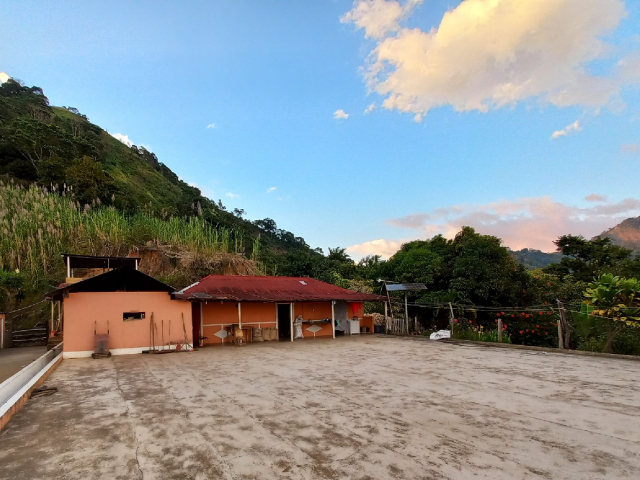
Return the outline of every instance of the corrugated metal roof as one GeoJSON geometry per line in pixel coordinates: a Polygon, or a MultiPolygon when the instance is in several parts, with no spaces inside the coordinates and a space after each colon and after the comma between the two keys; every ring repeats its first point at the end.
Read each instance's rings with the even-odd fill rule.
{"type": "Polygon", "coordinates": [[[401,291],[422,290],[426,290],[427,288],[425,284],[421,283],[411,283],[407,284],[387,284],[386,287],[388,291],[401,291]]]}
{"type": "Polygon", "coordinates": [[[346,289],[310,278],[302,277],[239,276],[223,275],[210,275],[194,285],[173,294],[174,298],[179,299],[199,301],[205,300],[259,302],[331,301],[331,300],[356,302],[373,301],[386,301],[385,297],[377,295],[361,293],[346,289]]]}

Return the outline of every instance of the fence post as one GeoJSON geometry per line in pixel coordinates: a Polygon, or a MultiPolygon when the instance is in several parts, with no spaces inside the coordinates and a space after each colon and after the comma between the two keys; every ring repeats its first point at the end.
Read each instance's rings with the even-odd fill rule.
{"type": "Polygon", "coordinates": [[[451,302],[449,302],[450,316],[450,324],[451,334],[451,338],[453,338],[454,334],[454,315],[452,307],[451,302]]]}
{"type": "Polygon", "coordinates": [[[500,318],[498,318],[498,342],[501,343],[502,343],[502,319],[500,318]]]}

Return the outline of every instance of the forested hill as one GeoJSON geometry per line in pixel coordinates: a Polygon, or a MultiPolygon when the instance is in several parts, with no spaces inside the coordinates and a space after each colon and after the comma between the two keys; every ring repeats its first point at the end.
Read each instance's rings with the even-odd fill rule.
{"type": "Polygon", "coordinates": [[[632,217],[634,218],[629,218],[612,228],[602,233],[597,237],[602,238],[607,238],[611,239],[612,243],[619,246],[633,250],[635,252],[640,252],[640,217],[632,217]]]}
{"type": "MultiPolygon", "coordinates": [[[[144,212],[151,216],[167,219],[174,217],[186,219],[197,217],[216,227],[223,227],[233,233],[243,232],[241,236],[231,240],[243,242],[238,251],[251,250],[255,239],[259,238],[266,256],[282,254],[290,249],[309,249],[303,239],[278,228],[273,220],[267,219],[251,222],[243,218],[243,210],[227,211],[221,200],[217,203],[203,196],[199,190],[183,181],[151,152],[142,147],[124,145],[103,129],[93,123],[75,108],[51,106],[42,89],[38,87],[26,87],[11,79],[0,85],[0,178],[11,179],[24,185],[36,183],[50,192],[70,197],[83,208],[86,204],[94,208],[98,205],[113,206],[119,211],[129,214],[144,212]]],[[[275,257],[270,259],[275,266],[278,262],[275,257]]]]}

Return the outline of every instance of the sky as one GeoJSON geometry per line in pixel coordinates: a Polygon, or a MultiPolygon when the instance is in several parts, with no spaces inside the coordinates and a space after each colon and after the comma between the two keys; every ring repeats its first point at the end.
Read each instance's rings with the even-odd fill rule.
{"type": "Polygon", "coordinates": [[[0,5],[0,72],[43,88],[52,105],[74,106],[121,141],[149,148],[180,177],[229,209],[242,208],[250,220],[270,218],[314,247],[345,247],[354,260],[373,253],[388,258],[405,242],[441,234],[451,239],[464,224],[503,239],[505,246],[553,251],[555,237],[570,233],[592,237],[629,217],[640,215],[640,194],[637,189],[640,167],[640,2],[619,0],[460,0],[173,1],[3,1],[0,5]]]}

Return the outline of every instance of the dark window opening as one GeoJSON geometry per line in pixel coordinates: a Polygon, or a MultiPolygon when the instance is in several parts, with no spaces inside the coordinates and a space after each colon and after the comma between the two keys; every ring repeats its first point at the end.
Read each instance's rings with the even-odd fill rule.
{"type": "Polygon", "coordinates": [[[126,321],[140,320],[145,318],[145,312],[124,312],[123,315],[123,320],[126,321]]]}

